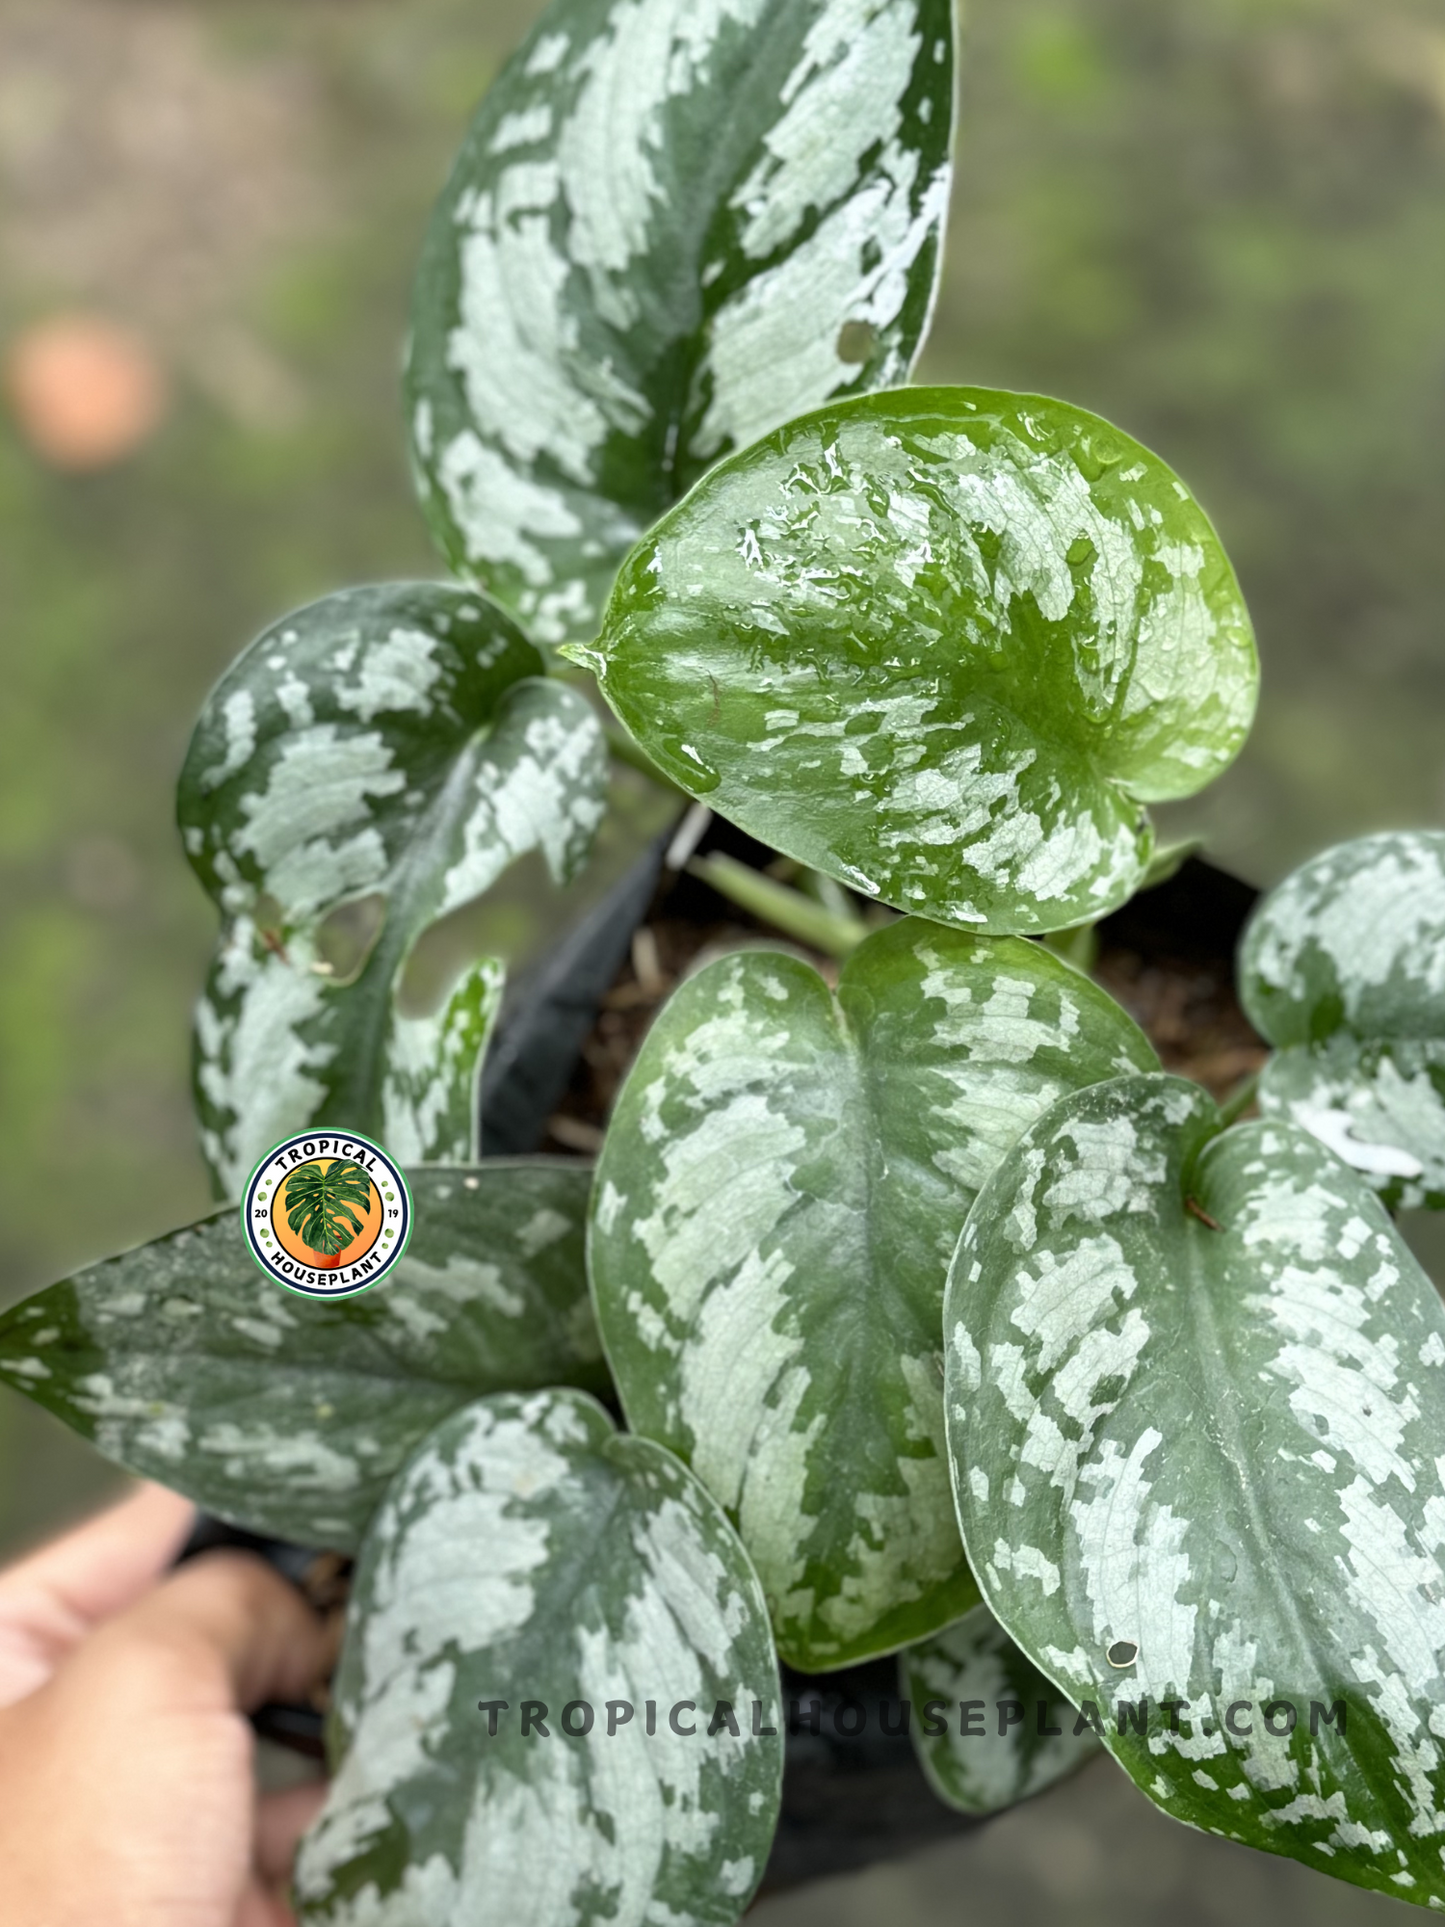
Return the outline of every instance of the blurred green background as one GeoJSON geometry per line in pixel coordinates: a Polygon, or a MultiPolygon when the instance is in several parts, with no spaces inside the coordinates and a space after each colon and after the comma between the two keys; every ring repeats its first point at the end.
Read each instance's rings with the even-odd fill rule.
{"type": "MultiPolygon", "coordinates": [[[[126,463],[83,477],[48,468],[6,416],[0,432],[0,1302],[206,1207],[185,1096],[189,1013],[212,931],[172,829],[170,789],[205,688],[264,620],[331,586],[438,567],[408,492],[395,381],[410,275],[425,217],[477,96],[537,10],[528,0],[0,0],[0,349],[47,316],[79,308],[133,326],[164,368],[171,400],[160,430],[126,463]]],[[[1445,538],[1445,0],[974,0],[965,23],[963,111],[946,281],[922,376],[1054,392],[1110,415],[1181,469],[1216,518],[1252,604],[1266,667],[1260,722],[1236,769],[1169,824],[1203,830],[1215,857],[1261,883],[1339,835],[1445,816],[1445,538]]],[[[990,1917],[1005,1860],[1028,1862],[1016,1905],[1149,1919],[1156,1903],[1183,1921],[1306,1906],[1320,1919],[1354,1919],[1385,1905],[1171,1828],[1097,1768],[1075,1787],[915,1869],[767,1910],[769,1919],[944,1918],[961,1905],[990,1917]],[[1044,1813],[1073,1815],[1036,1855],[1028,1829],[1044,1813]]],[[[0,1551],[92,1500],[109,1476],[50,1421],[0,1396],[0,1551]]]]}

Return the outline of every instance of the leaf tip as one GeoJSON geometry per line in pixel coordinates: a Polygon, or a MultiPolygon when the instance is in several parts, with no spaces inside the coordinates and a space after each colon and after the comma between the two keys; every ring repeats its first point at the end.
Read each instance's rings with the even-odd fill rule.
{"type": "Polygon", "coordinates": [[[573,643],[557,646],[556,652],[560,657],[589,671],[600,678],[606,661],[604,653],[593,644],[573,643]]]}

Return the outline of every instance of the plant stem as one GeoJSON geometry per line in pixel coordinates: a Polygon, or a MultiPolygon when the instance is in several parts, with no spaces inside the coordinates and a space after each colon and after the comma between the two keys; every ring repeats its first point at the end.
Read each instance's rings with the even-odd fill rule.
{"type": "Polygon", "coordinates": [[[1090,922],[1046,934],[1042,939],[1044,946],[1061,959],[1085,975],[1090,974],[1098,957],[1099,941],[1095,923],[1090,922]]]}
{"type": "Polygon", "coordinates": [[[704,881],[729,900],[798,942],[835,958],[846,958],[868,934],[868,928],[861,918],[828,908],[798,890],[774,879],[723,853],[716,852],[692,859],[687,866],[688,872],[704,881]]]}
{"type": "Polygon", "coordinates": [[[1225,1127],[1235,1123],[1256,1097],[1260,1074],[1258,1070],[1246,1076],[1220,1105],[1220,1114],[1225,1127]]]}
{"type": "Polygon", "coordinates": [[[1189,837],[1158,846],[1139,886],[1140,892],[1154,888],[1170,880],[1187,860],[1204,850],[1204,839],[1197,837],[1189,837]]]}

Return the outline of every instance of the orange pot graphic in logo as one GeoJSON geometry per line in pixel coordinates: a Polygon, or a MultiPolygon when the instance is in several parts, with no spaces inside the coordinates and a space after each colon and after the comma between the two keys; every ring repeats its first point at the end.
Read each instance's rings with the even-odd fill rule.
{"type": "Polygon", "coordinates": [[[248,1183],[241,1212],[242,1228],[252,1257],[270,1277],[286,1289],[313,1297],[337,1297],[368,1289],[390,1273],[405,1251],[411,1228],[411,1200],[403,1172],[382,1147],[356,1133],[302,1132],[273,1147],[255,1168],[248,1183]]]}

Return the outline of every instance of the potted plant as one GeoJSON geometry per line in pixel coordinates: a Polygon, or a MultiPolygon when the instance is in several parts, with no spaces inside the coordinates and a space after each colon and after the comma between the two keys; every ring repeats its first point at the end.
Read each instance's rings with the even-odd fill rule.
{"type": "MultiPolygon", "coordinates": [[[[996,1812],[1103,1749],[1178,1818],[1420,1904],[1443,1904],[1445,1314],[1389,1213],[1443,1199],[1445,835],[1376,836],[1324,854],[1254,910],[1241,950],[1242,1016],[1207,1072],[1177,1076],[1091,970],[1117,983],[1177,852],[1156,852],[1147,805],[1197,791],[1236,755],[1255,705],[1255,642],[1230,564],[1199,504],[1160,459],[1096,417],[1049,398],[904,386],[935,287],[953,111],[951,10],[937,0],[731,0],[683,11],[654,0],[556,0],[482,105],[426,240],[405,387],[419,491],[457,580],[349,589],[277,622],[207,699],[179,784],[183,843],[223,922],[195,1033],[201,1142],[225,1200],[280,1137],[370,1132],[409,1168],[415,1232],[395,1276],[366,1297],[288,1298],[251,1263],[237,1206],[38,1293],[0,1320],[0,1372],[116,1457],[248,1531],[357,1556],[328,1735],[335,1780],[298,1865],[298,1904],[310,1922],[737,1919],[764,1877],[780,1808],[785,1737],[875,1720],[958,1812],[996,1812]],[[603,815],[609,754],[654,772],[693,807],[568,962],[591,982],[563,1023],[557,976],[508,1012],[496,959],[476,960],[428,1013],[397,997],[419,937],[529,851],[574,876],[603,815]],[[663,957],[654,916],[613,982],[660,864],[790,941],[663,957]],[[556,1143],[602,1137],[596,1160],[478,1155],[482,1106],[541,1091],[556,1143]],[[613,1084],[590,1122],[556,1095],[609,982],[613,1084]],[[801,1684],[897,1657],[899,1691],[853,1699],[801,1684]],[[339,968],[329,924],[368,903],[367,941],[339,968]]],[[[1207,875],[1196,863],[1163,887],[1196,906],[1207,875]]]]}

